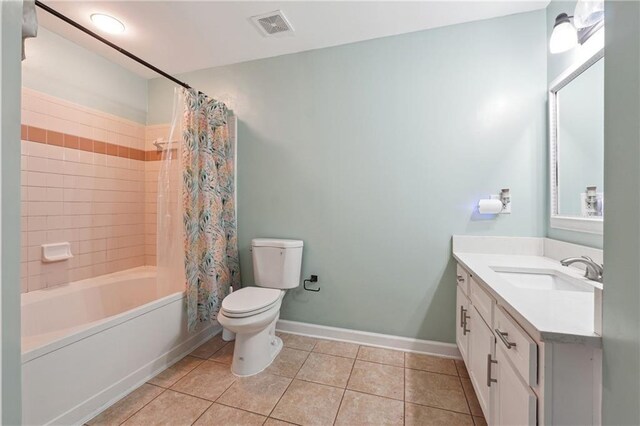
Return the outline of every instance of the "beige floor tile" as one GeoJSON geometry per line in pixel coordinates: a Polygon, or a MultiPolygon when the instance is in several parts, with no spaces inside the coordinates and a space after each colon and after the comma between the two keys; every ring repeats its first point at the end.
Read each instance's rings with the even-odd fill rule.
{"type": "Polygon", "coordinates": [[[323,353],[325,354],[350,358],[355,358],[358,352],[359,345],[352,343],[336,341],[326,340],[319,340],[314,347],[313,352],[323,353]]]}
{"type": "Polygon", "coordinates": [[[268,418],[266,422],[265,421],[264,426],[288,426],[293,424],[291,423],[280,420],[272,418],[268,418]]]}
{"type": "Polygon", "coordinates": [[[194,425],[195,426],[217,425],[232,426],[260,426],[265,422],[266,417],[253,413],[214,403],[198,420],[194,425]]]}
{"type": "Polygon", "coordinates": [[[404,369],[400,367],[356,360],[348,382],[347,389],[349,389],[395,399],[403,400],[404,394],[404,369]]]}
{"type": "Polygon", "coordinates": [[[144,384],[125,397],[108,408],[88,422],[89,425],[119,425],[165,390],[162,388],[148,384],[144,384]]]}
{"type": "Polygon", "coordinates": [[[407,403],[405,405],[405,424],[408,426],[449,426],[453,425],[460,426],[473,426],[473,421],[471,416],[463,414],[415,404],[407,403]]]}
{"type": "Polygon", "coordinates": [[[468,414],[469,410],[459,377],[409,369],[405,369],[405,401],[415,403],[436,407],[468,414]]]}
{"type": "Polygon", "coordinates": [[[216,352],[228,343],[222,340],[222,334],[220,333],[201,345],[193,351],[190,355],[196,357],[204,359],[208,359],[216,352]]]}
{"type": "Polygon", "coordinates": [[[311,353],[298,373],[295,378],[299,379],[324,384],[343,388],[346,387],[352,368],[354,361],[353,359],[328,355],[317,353],[311,353]]]}
{"type": "Polygon", "coordinates": [[[310,352],[284,347],[270,366],[264,371],[268,373],[288,377],[293,379],[304,363],[310,352]]]}
{"type": "Polygon", "coordinates": [[[487,423],[484,417],[473,416],[474,425],[477,426],[487,426],[487,423]]]}
{"type": "Polygon", "coordinates": [[[469,378],[461,378],[461,381],[463,389],[469,405],[470,410],[472,415],[481,417],[484,416],[472,384],[469,378]]]}
{"type": "Polygon", "coordinates": [[[229,342],[215,353],[209,359],[213,361],[229,365],[231,365],[233,361],[233,353],[235,345],[235,342],[229,342]]]}
{"type": "Polygon", "coordinates": [[[283,341],[284,346],[290,348],[308,351],[312,351],[318,339],[313,338],[311,337],[292,334],[278,332],[277,334],[283,341]]]}
{"type": "Polygon", "coordinates": [[[465,364],[463,360],[455,360],[455,363],[458,374],[461,378],[469,378],[469,375],[465,364]]]}
{"type": "Polygon", "coordinates": [[[361,346],[358,351],[357,358],[366,361],[374,362],[396,366],[403,367],[404,365],[404,352],[389,349],[361,346]]]}
{"type": "Polygon", "coordinates": [[[415,369],[451,375],[457,376],[458,375],[454,360],[440,357],[423,354],[409,353],[405,353],[405,367],[415,369]]]}
{"type": "Polygon", "coordinates": [[[272,417],[302,425],[332,425],[336,416],[344,390],[333,387],[298,380],[294,380],[278,403],[271,415],[272,417]]]}
{"type": "Polygon", "coordinates": [[[190,425],[203,413],[209,408],[211,402],[169,390],[167,390],[143,408],[123,424],[128,426],[137,425],[175,426],[190,425]]]}
{"type": "Polygon", "coordinates": [[[187,356],[148,381],[151,384],[167,388],[170,387],[204,361],[202,360],[191,356],[187,356]]]}
{"type": "Polygon", "coordinates": [[[236,378],[231,372],[229,366],[209,361],[205,361],[171,387],[171,389],[212,401],[215,401],[227,389],[235,382],[236,378]]]}
{"type": "Polygon", "coordinates": [[[347,390],[342,401],[335,425],[404,425],[404,402],[381,397],[347,390]]]}
{"type": "Polygon", "coordinates": [[[239,379],[219,398],[217,402],[234,407],[239,408],[264,415],[268,415],[274,407],[289,385],[292,379],[264,373],[261,373],[256,375],[239,379]]]}

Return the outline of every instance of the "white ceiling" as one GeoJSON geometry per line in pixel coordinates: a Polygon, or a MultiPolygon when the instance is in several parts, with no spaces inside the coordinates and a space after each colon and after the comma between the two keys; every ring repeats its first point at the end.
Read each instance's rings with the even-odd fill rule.
{"type": "MultiPolygon", "coordinates": [[[[121,20],[126,26],[125,33],[117,35],[102,34],[108,39],[156,66],[172,74],[360,41],[529,11],[546,7],[548,0],[530,1],[424,1],[420,2],[386,1],[357,2],[353,1],[130,1],[42,1],[48,5],[98,33],[88,17],[95,12],[107,13],[121,20]],[[279,9],[283,11],[295,29],[294,36],[281,38],[265,38],[256,30],[249,17],[279,9]]],[[[89,37],[78,30],[39,9],[38,16],[41,25],[120,64],[144,77],[151,78],[157,75],[89,37]]]]}

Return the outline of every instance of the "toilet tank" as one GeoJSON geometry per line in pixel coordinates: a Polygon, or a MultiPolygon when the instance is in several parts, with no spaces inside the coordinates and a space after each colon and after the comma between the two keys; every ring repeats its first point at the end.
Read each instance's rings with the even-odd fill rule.
{"type": "Polygon", "coordinates": [[[298,287],[300,283],[303,241],[296,240],[259,238],[252,240],[252,250],[253,266],[255,285],[262,287],[282,289],[288,289],[298,287]]]}

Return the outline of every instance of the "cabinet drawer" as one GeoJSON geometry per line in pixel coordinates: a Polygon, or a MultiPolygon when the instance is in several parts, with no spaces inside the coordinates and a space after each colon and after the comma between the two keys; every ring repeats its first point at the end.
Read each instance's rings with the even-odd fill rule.
{"type": "Polygon", "coordinates": [[[473,304],[489,327],[493,327],[493,313],[495,301],[485,290],[481,288],[479,284],[472,278],[470,278],[470,299],[473,304]]]}
{"type": "Polygon", "coordinates": [[[465,295],[469,295],[469,275],[465,269],[458,264],[457,267],[457,284],[462,290],[465,295]]]}
{"type": "Polygon", "coordinates": [[[529,336],[502,307],[498,307],[495,312],[494,329],[497,339],[497,345],[502,346],[505,350],[506,355],[513,364],[515,368],[529,386],[535,386],[537,382],[537,345],[529,336]]]}

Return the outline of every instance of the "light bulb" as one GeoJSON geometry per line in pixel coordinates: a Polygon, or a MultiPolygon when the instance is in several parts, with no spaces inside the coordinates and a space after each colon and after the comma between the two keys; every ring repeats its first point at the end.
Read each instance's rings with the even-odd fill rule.
{"type": "Polygon", "coordinates": [[[550,53],[560,53],[568,50],[578,45],[578,41],[577,30],[570,21],[568,16],[564,13],[557,16],[555,25],[550,38],[550,53]]]}
{"type": "Polygon", "coordinates": [[[100,29],[108,33],[115,34],[123,33],[125,30],[124,24],[115,18],[111,16],[104,14],[99,13],[95,13],[90,16],[92,22],[100,29]]]}

